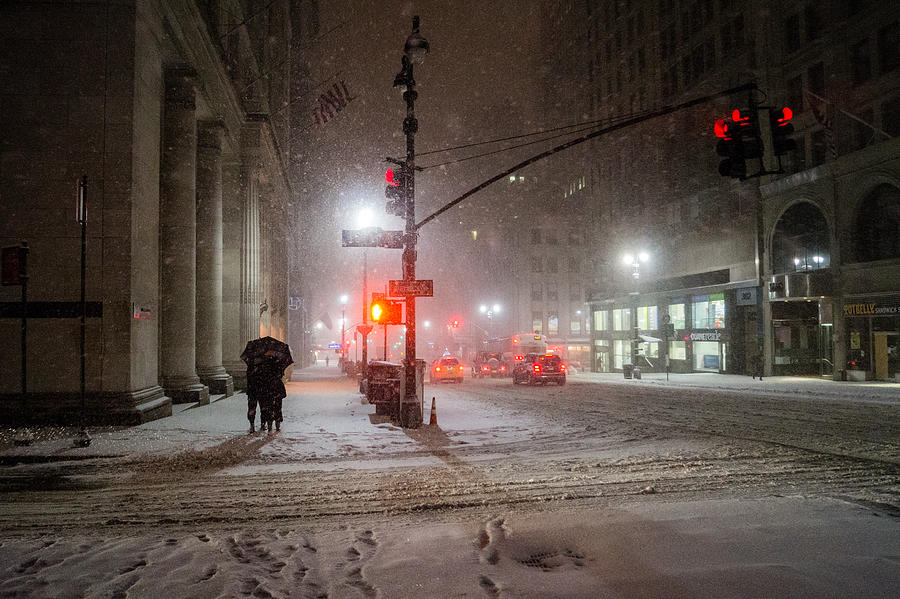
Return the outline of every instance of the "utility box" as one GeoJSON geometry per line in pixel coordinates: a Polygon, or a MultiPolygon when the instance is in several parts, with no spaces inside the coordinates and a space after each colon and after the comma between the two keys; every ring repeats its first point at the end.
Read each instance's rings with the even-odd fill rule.
{"type": "Polygon", "coordinates": [[[403,368],[402,364],[383,361],[373,361],[368,364],[368,370],[365,388],[367,402],[376,406],[376,414],[387,416],[396,421],[400,415],[399,411],[401,392],[402,372],[403,368]]]}

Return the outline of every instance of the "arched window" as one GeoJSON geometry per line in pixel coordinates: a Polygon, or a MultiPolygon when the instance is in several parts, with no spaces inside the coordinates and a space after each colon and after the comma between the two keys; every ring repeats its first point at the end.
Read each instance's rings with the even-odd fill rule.
{"type": "Polygon", "coordinates": [[[900,189],[888,184],[882,184],[877,187],[862,201],[858,212],[854,234],[857,262],[865,262],[896,258],[900,258],[900,189]]]}
{"type": "Polygon", "coordinates": [[[773,239],[772,261],[774,273],[802,272],[830,267],[830,248],[827,222],[819,208],[808,202],[802,202],[791,207],[783,214],[776,227],[773,239]]]}

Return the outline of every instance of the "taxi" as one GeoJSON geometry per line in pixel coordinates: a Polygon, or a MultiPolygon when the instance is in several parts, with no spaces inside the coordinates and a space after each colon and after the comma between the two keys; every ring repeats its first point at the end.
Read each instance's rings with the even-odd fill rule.
{"type": "Polygon", "coordinates": [[[430,373],[430,383],[438,383],[448,381],[450,382],[461,383],[464,377],[464,367],[457,358],[445,355],[432,363],[430,373]]]}

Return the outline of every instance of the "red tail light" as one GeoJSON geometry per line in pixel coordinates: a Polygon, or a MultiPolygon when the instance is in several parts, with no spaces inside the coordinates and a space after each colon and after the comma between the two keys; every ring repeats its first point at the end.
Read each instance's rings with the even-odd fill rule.
{"type": "Polygon", "coordinates": [[[515,355],[514,358],[517,361],[521,361],[524,359],[524,355],[515,355]]]}
{"type": "Polygon", "coordinates": [[[533,372],[539,374],[541,371],[541,367],[539,364],[535,363],[534,365],[533,363],[533,372]]]}
{"type": "Polygon", "coordinates": [[[563,373],[566,369],[566,365],[561,363],[560,366],[560,371],[563,371],[563,373]]]}
{"type": "Polygon", "coordinates": [[[501,373],[506,371],[506,367],[507,366],[503,365],[500,368],[501,373]]]}
{"type": "Polygon", "coordinates": [[[435,367],[435,371],[438,372],[442,369],[439,367],[435,367]]]}
{"type": "Polygon", "coordinates": [[[489,372],[490,368],[487,364],[483,364],[481,369],[482,369],[483,372],[489,372]]]}

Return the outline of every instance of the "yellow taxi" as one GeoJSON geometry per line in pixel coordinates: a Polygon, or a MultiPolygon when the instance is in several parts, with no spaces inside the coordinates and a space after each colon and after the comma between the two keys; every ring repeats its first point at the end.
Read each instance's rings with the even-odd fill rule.
{"type": "Polygon", "coordinates": [[[445,355],[432,363],[430,373],[430,383],[438,383],[446,381],[458,383],[462,383],[464,376],[464,367],[457,358],[445,355]]]}

